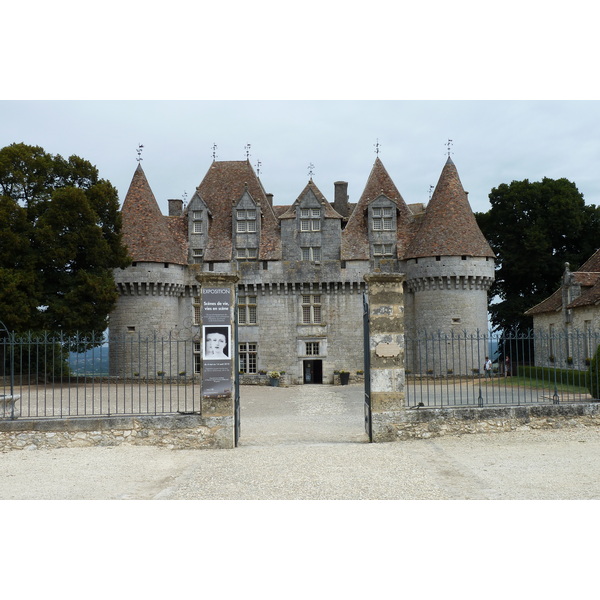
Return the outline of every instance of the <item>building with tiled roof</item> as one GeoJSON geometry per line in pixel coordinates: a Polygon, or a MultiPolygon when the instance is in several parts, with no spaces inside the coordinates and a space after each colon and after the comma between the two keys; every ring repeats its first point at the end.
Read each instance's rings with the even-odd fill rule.
{"type": "Polygon", "coordinates": [[[570,365],[579,368],[586,368],[586,365],[573,365],[569,357],[577,356],[584,360],[592,357],[598,344],[593,332],[600,330],[600,250],[598,250],[576,271],[570,271],[570,265],[566,262],[561,287],[543,301],[526,311],[525,315],[532,316],[536,342],[535,355],[537,364],[545,364],[549,361],[558,366],[570,365]],[[575,351],[572,344],[577,344],[583,351],[575,351]]]}
{"type": "MultiPolygon", "coordinates": [[[[124,238],[133,261],[132,266],[114,273],[120,295],[117,307],[111,316],[110,332],[165,335],[194,339],[200,325],[198,272],[238,273],[238,338],[241,370],[249,379],[260,371],[284,370],[290,383],[332,382],[334,371],[363,369],[362,328],[363,295],[367,285],[363,276],[373,272],[406,273],[404,326],[407,331],[457,332],[487,330],[487,291],[494,278],[494,255],[477,225],[454,163],[448,158],[429,204],[419,201],[407,204],[378,156],[357,202],[350,202],[346,181],[334,182],[334,200],[330,203],[311,177],[292,205],[275,205],[249,161],[213,161],[186,207],[181,200],[169,200],[169,216],[162,215],[141,165],[136,170],[122,207],[124,238]]],[[[202,359],[196,354],[190,357],[190,372],[202,369],[202,359]]],[[[124,373],[132,365],[119,365],[124,373]]]]}

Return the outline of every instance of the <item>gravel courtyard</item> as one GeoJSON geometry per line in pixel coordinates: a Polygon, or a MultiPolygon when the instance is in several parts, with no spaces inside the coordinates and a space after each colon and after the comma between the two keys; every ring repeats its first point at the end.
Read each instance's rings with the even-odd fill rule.
{"type": "Polygon", "coordinates": [[[600,498],[600,428],[573,428],[470,435],[369,445],[363,426],[363,391],[361,385],[339,386],[318,385],[282,388],[246,386],[242,388],[242,433],[239,447],[233,450],[173,450],[129,446],[4,452],[0,457],[0,499],[108,499],[313,500],[338,499],[355,500],[463,500],[478,499],[555,500],[600,498]]]}

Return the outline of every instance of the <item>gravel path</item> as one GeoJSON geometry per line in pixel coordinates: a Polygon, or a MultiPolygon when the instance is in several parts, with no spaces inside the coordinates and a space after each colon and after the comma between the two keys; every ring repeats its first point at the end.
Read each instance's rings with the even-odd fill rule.
{"type": "Polygon", "coordinates": [[[363,399],[361,386],[334,387],[325,385],[282,388],[242,387],[242,436],[237,450],[170,450],[133,446],[22,451],[13,451],[0,455],[0,499],[317,499],[367,499],[424,500],[451,499],[600,499],[600,428],[579,428],[470,435],[369,445],[363,430],[363,399]]]}

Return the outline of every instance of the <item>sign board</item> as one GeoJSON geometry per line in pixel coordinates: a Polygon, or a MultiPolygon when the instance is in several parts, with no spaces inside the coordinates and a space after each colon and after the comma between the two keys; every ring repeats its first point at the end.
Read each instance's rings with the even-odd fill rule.
{"type": "Polygon", "coordinates": [[[232,329],[231,325],[232,293],[231,288],[220,288],[208,287],[202,289],[202,354],[203,360],[202,379],[203,395],[213,397],[232,395],[232,361],[235,355],[232,345],[231,333],[232,329]]]}

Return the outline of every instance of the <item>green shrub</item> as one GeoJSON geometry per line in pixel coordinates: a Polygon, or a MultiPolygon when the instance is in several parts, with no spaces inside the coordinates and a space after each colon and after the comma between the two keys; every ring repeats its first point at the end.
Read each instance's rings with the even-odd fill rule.
{"type": "Polygon", "coordinates": [[[517,370],[517,375],[521,377],[553,384],[555,382],[558,384],[575,386],[580,387],[588,387],[589,379],[589,371],[583,371],[571,369],[562,369],[551,367],[519,366],[517,370]]]}
{"type": "Polygon", "coordinates": [[[592,398],[596,399],[600,398],[600,347],[599,345],[590,363],[588,374],[588,379],[589,383],[588,388],[592,397],[592,398]]]}

